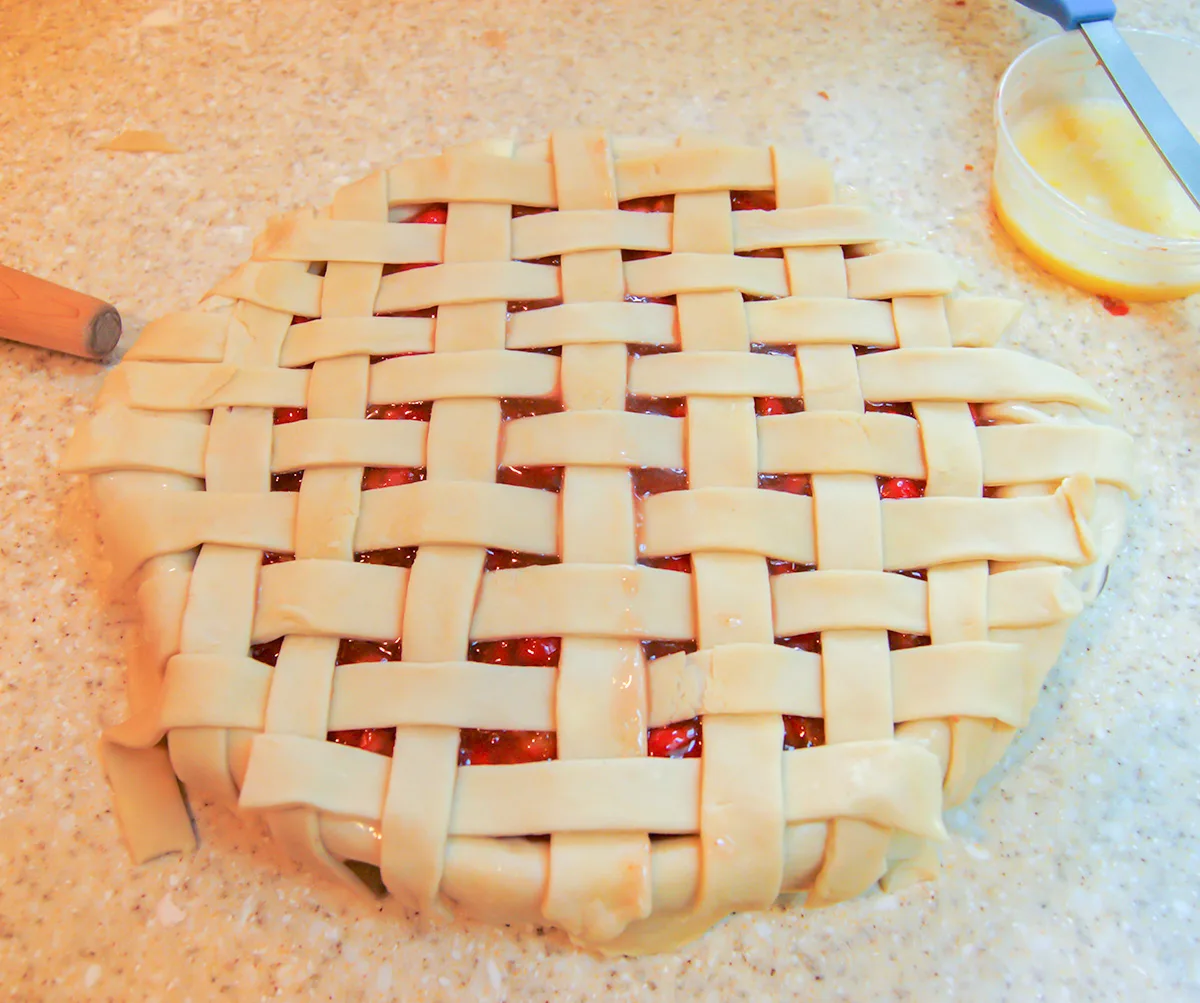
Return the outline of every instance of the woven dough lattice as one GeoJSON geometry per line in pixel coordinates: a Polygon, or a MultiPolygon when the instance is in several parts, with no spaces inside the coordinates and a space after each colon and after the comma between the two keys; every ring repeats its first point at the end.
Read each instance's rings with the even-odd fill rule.
{"type": "Polygon", "coordinates": [[[1086,416],[1105,407],[1093,390],[1063,369],[992,346],[1017,312],[1007,301],[951,297],[955,273],[937,254],[905,246],[871,210],[836,203],[828,168],[803,154],[688,137],[669,143],[612,140],[601,132],[567,131],[528,148],[493,142],[403,162],[338,191],[328,211],[294,213],[269,225],[248,261],[193,311],[152,323],[107,380],[95,415],[77,431],[66,465],[90,473],[108,553],[136,588],[145,627],[129,676],[130,716],[102,745],[126,835],[139,859],[191,844],[191,829],[176,790],[260,813],[292,856],[355,886],[360,862],[376,865],[389,892],[417,908],[449,904],[475,917],[558,925],[579,941],[613,953],[663,949],[697,934],[732,910],[760,909],[797,890],[817,905],[932,875],[943,806],[963,799],[1025,720],[1084,592],[1129,487],[1130,440],[1086,416]]]}

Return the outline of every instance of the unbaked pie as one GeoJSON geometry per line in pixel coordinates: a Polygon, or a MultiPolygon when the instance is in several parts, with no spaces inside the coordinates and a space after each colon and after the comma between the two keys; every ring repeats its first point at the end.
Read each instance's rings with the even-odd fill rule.
{"type": "Polygon", "coordinates": [[[258,813],[292,856],[354,887],[371,866],[392,895],[421,910],[444,904],[477,918],[553,925],[599,951],[635,953],[674,947],[735,910],[761,909],[798,890],[815,906],[932,875],[944,806],[962,801],[1026,719],[1070,621],[1096,586],[1131,487],[1131,440],[1091,417],[1106,407],[1089,385],[1052,364],[992,346],[1017,313],[1008,301],[952,296],[956,274],[939,255],[906,245],[868,208],[837,203],[827,166],[803,154],[688,137],[672,142],[621,141],[598,131],[565,131],[540,144],[485,143],[399,164],[340,190],[327,210],[295,212],[270,224],[246,262],[199,307],[152,323],[106,381],[95,414],[75,434],[65,465],[88,473],[115,574],[133,580],[144,626],[128,680],[131,713],[101,743],[122,826],[137,860],[193,844],[180,792],[258,813]]]}

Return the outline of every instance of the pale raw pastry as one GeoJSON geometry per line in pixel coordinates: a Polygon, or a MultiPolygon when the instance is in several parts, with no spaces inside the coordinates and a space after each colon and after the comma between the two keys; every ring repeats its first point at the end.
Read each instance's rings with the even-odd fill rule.
{"type": "Polygon", "coordinates": [[[579,943],[612,954],[667,950],[736,910],[762,909],[798,890],[815,906],[933,875],[944,806],[962,801],[1024,723],[1065,634],[1117,540],[1131,476],[1131,440],[1090,418],[1106,406],[1087,384],[1056,366],[993,346],[1017,310],[996,299],[952,297],[956,273],[938,254],[896,243],[894,229],[866,208],[836,203],[828,168],[803,154],[688,136],[674,142],[619,141],[597,131],[566,131],[541,144],[487,143],[401,163],[340,190],[325,212],[299,211],[269,225],[248,261],[193,311],[153,322],[106,381],[95,415],[76,432],[65,465],[90,474],[104,539],[118,574],[132,577],[144,622],[129,678],[130,718],[106,734],[103,747],[124,831],[138,860],[193,844],[174,776],[192,796],[259,813],[292,856],[351,886],[373,864],[391,895],[420,910],[445,904],[473,917],[559,926],[579,943]]]}

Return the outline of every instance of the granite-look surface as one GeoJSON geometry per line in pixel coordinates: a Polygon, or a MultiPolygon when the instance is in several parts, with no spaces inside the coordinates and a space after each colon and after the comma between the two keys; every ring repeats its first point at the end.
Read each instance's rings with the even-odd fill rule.
{"type": "MultiPolygon", "coordinates": [[[[177,4],[0,0],[0,261],[112,300],[134,337],[149,318],[190,304],[248,254],[251,237],[270,215],[301,202],[324,202],[338,186],[402,155],[496,134],[537,139],[556,126],[583,123],[641,135],[700,129],[809,146],[834,161],[840,176],[956,257],[981,292],[1017,296],[1030,304],[1013,340],[1095,382],[1117,405],[1139,442],[1147,494],[1132,510],[1130,539],[1099,602],[1080,618],[1031,724],[965,807],[951,813],[941,881],[889,897],[877,894],[814,914],[791,909],[737,917],[675,955],[607,962],[576,951],[557,935],[414,917],[359,901],[298,871],[248,826],[200,806],[200,852],[134,868],[120,840],[94,749],[100,728],[120,718],[127,612],[106,596],[81,486],[53,471],[65,439],[98,387],[102,366],[0,343],[0,999],[31,1000],[335,999],[340,1000],[972,1000],[1200,999],[1200,811],[1195,750],[1200,746],[1200,522],[1200,392],[1200,297],[1108,315],[1095,298],[1067,288],[1020,258],[987,209],[993,88],[1002,70],[1026,45],[1056,29],[1004,0],[787,3],[465,3],[179,0],[177,4]],[[130,128],[159,129],[182,154],[100,153],[98,145],[130,128]]],[[[1200,0],[1168,5],[1126,0],[1123,23],[1200,37],[1200,0]]]]}

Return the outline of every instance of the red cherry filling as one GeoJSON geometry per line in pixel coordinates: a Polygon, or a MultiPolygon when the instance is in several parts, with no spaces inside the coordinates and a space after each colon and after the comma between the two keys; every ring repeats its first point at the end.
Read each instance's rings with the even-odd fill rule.
{"type": "Polygon", "coordinates": [[[676,305],[676,300],[675,296],[658,297],[638,296],[639,295],[626,294],[624,298],[625,302],[638,303],[648,303],[666,305],[676,305]]]}
{"type": "Polygon", "coordinates": [[[540,666],[553,666],[558,664],[561,644],[560,637],[528,637],[471,643],[468,656],[468,660],[497,665],[540,666]]]}
{"type": "Polygon", "coordinates": [[[423,469],[413,468],[365,468],[361,485],[363,491],[410,484],[425,480],[425,473],[423,469]]]}
{"type": "Polygon", "coordinates": [[[307,409],[294,407],[278,407],[274,409],[274,419],[273,423],[277,425],[291,423],[307,419],[307,409]]]}
{"type": "Polygon", "coordinates": [[[756,210],[774,210],[777,206],[775,192],[768,190],[763,191],[731,191],[731,207],[733,211],[756,210]]]}
{"type": "Polygon", "coordinates": [[[634,494],[642,499],[648,495],[688,489],[688,483],[686,471],[662,468],[638,468],[631,471],[634,494]]]}
{"type": "Polygon", "coordinates": [[[821,653],[821,634],[813,632],[804,634],[778,637],[774,641],[778,645],[817,654],[821,653]]]}
{"type": "MultiPolygon", "coordinates": [[[[507,421],[560,412],[565,409],[560,399],[549,398],[501,398],[502,421],[507,421]]],[[[548,351],[542,351],[538,350],[536,354],[558,354],[548,351]]]]}
{"type": "Polygon", "coordinates": [[[356,729],[352,730],[332,731],[327,734],[328,740],[336,743],[353,747],[389,757],[393,755],[395,739],[395,729],[356,729]]]}
{"type": "Polygon", "coordinates": [[[296,492],[300,490],[300,485],[303,474],[303,471],[297,470],[272,475],[271,482],[271,491],[296,492]]]}
{"type": "Polygon", "coordinates": [[[521,466],[523,467],[500,467],[497,472],[497,482],[520,487],[533,488],[557,493],[561,492],[564,473],[564,467],[521,466]]]}
{"type": "Polygon", "coordinates": [[[690,573],[692,568],[690,555],[682,555],[639,559],[638,563],[644,566],[684,573],[690,573]]]}
{"type": "Polygon", "coordinates": [[[662,415],[677,418],[683,418],[686,414],[686,402],[684,398],[657,398],[628,395],[626,399],[626,411],[638,413],[662,415]]]}
{"type": "Polygon", "coordinates": [[[340,641],[336,658],[337,664],[349,664],[396,661],[400,659],[402,647],[399,639],[387,641],[375,641],[345,638],[340,641]]]}
{"type": "Polygon", "coordinates": [[[755,410],[757,416],[771,416],[797,413],[804,410],[802,398],[759,397],[755,399],[755,410]]]}
{"type": "Polygon", "coordinates": [[[485,561],[485,571],[512,570],[534,566],[544,566],[560,563],[559,559],[552,555],[538,555],[506,550],[488,549],[485,561]]]}
{"type": "Polygon", "coordinates": [[[476,729],[463,729],[460,734],[459,766],[508,765],[545,761],[555,759],[557,755],[556,735],[552,732],[522,731],[499,731],[476,729]]]}
{"type": "Polygon", "coordinates": [[[680,723],[649,729],[647,737],[647,752],[651,757],[672,758],[696,758],[701,755],[702,743],[702,734],[701,723],[697,717],[680,723]]]}
{"type": "Polygon", "coordinates": [[[915,417],[911,403],[901,402],[864,402],[864,408],[867,413],[881,413],[894,414],[909,417],[915,417]]]}
{"type": "Polygon", "coordinates": [[[768,558],[768,570],[770,575],[786,574],[802,572],[815,570],[815,565],[807,564],[802,564],[778,559],[768,558]]]}
{"type": "Polygon", "coordinates": [[[672,212],[674,207],[674,195],[667,195],[651,196],[631,199],[620,202],[618,208],[624,211],[641,212],[645,213],[656,212],[672,212]]]}
{"type": "Polygon", "coordinates": [[[811,496],[812,492],[811,479],[808,474],[759,474],[759,488],[780,491],[798,495],[811,496]]]}
{"type": "Polygon", "coordinates": [[[359,563],[388,566],[402,568],[411,568],[415,560],[417,547],[397,548],[362,552],[354,555],[354,562],[359,563]]]}
{"type": "Polygon", "coordinates": [[[930,636],[909,634],[900,632],[888,631],[889,650],[903,650],[930,645],[931,641],[930,636]]]}
{"type": "Polygon", "coordinates": [[[924,482],[906,478],[886,478],[878,477],[880,494],[882,498],[895,500],[918,498],[924,496],[924,482]]]}
{"type": "Polygon", "coordinates": [[[784,725],[783,749],[787,750],[809,748],[825,745],[824,722],[822,718],[813,718],[787,715],[783,717],[784,725]]]}
{"type": "Polygon", "coordinates": [[[972,418],[976,426],[983,427],[991,426],[996,424],[995,419],[985,416],[983,409],[986,405],[979,403],[971,403],[969,406],[972,418]]]}
{"type": "Polygon", "coordinates": [[[388,404],[369,405],[364,416],[370,420],[408,420],[429,422],[431,416],[433,403],[429,401],[388,404]]]}
{"type": "Polygon", "coordinates": [[[445,224],[448,216],[448,209],[446,204],[433,204],[422,209],[415,215],[409,218],[406,222],[421,224],[445,224]]]}
{"type": "MultiPolygon", "coordinates": [[[[426,268],[438,263],[436,262],[419,262],[415,263],[392,263],[384,264],[382,271],[382,276],[387,276],[411,270],[426,268]]],[[[411,314],[397,314],[404,316],[411,314]]]]}
{"type": "Polygon", "coordinates": [[[627,262],[647,259],[661,256],[665,256],[667,252],[633,249],[622,249],[621,254],[622,260],[627,262]]]}

